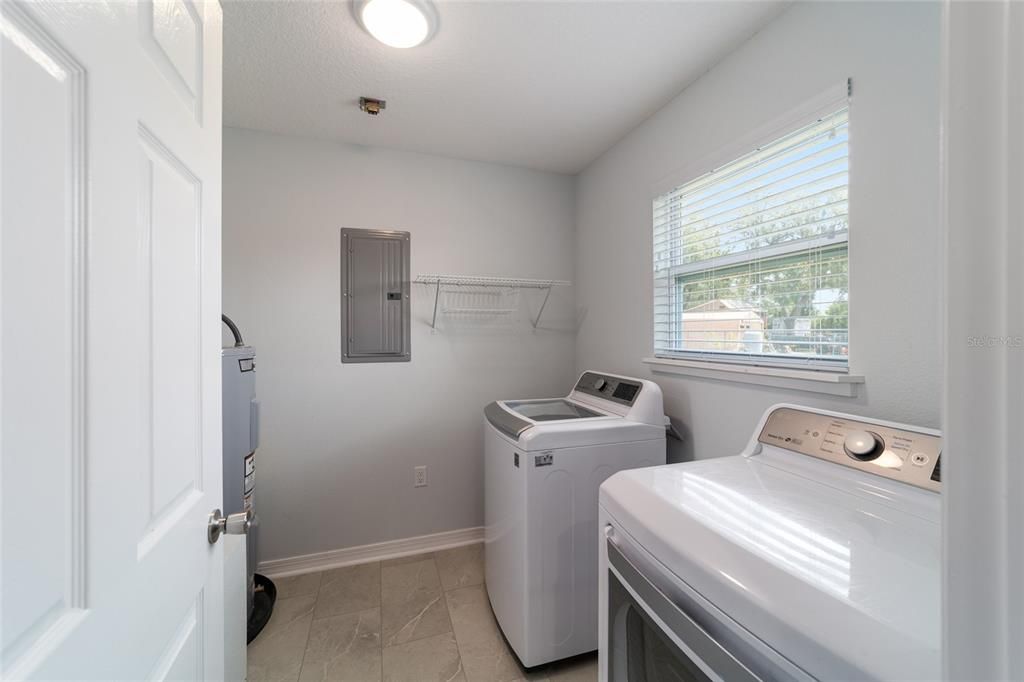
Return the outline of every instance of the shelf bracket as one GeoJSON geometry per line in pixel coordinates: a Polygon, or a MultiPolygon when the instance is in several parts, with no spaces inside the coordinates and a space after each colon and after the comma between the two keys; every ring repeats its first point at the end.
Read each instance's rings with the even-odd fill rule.
{"type": "Polygon", "coordinates": [[[549,299],[553,287],[549,285],[546,289],[545,296],[536,316],[533,322],[533,327],[535,331],[538,327],[539,321],[549,299]]]}
{"type": "Polygon", "coordinates": [[[436,326],[438,306],[440,290],[441,283],[439,278],[436,284],[435,293],[435,298],[433,310],[433,314],[432,318],[431,325],[432,332],[436,331],[436,326]]]}

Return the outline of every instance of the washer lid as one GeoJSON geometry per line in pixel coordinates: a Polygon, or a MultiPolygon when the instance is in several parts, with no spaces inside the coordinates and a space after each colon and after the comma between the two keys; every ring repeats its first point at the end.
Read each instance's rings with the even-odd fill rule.
{"type": "Polygon", "coordinates": [[[821,479],[790,471],[768,457],[721,458],[621,472],[611,477],[601,488],[601,504],[623,529],[672,572],[750,632],[811,675],[823,679],[936,679],[940,677],[940,536],[938,496],[906,486],[908,495],[931,496],[935,504],[915,506],[930,513],[914,514],[828,477],[829,462],[813,462],[821,468],[821,479]]]}
{"type": "Polygon", "coordinates": [[[610,416],[563,398],[553,399],[509,401],[503,401],[505,407],[514,412],[535,422],[571,420],[610,416]]]}
{"type": "Polygon", "coordinates": [[[528,451],[594,446],[656,440],[664,442],[665,436],[664,426],[656,426],[629,420],[617,415],[599,412],[596,407],[585,406],[575,401],[560,398],[522,401],[496,401],[486,406],[484,412],[488,423],[521,450],[528,451]]]}

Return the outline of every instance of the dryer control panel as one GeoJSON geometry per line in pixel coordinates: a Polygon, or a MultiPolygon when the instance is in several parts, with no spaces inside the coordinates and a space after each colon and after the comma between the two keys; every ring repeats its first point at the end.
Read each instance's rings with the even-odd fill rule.
{"type": "Polygon", "coordinates": [[[938,492],[941,492],[941,470],[940,466],[941,438],[937,435],[866,421],[785,407],[781,407],[771,412],[758,439],[760,443],[786,449],[938,492]]]}

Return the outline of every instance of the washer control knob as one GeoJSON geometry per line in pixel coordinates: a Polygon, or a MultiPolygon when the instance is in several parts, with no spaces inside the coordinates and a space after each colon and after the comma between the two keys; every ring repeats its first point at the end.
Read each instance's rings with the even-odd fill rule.
{"type": "Polygon", "coordinates": [[[856,430],[848,433],[844,442],[844,448],[847,454],[852,458],[861,461],[870,461],[879,457],[884,449],[884,444],[882,440],[878,435],[868,431],[856,430]]]}
{"type": "Polygon", "coordinates": [[[606,380],[602,378],[598,378],[594,383],[594,389],[600,391],[604,388],[607,384],[606,380]]]}

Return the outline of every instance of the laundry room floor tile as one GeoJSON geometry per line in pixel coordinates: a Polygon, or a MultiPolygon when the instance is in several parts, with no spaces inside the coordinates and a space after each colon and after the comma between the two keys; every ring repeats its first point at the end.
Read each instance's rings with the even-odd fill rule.
{"type": "Polygon", "coordinates": [[[458,649],[454,635],[451,632],[390,647],[385,647],[383,651],[383,677],[386,682],[426,682],[430,681],[447,682],[465,681],[465,677],[458,649]]]}
{"type": "Polygon", "coordinates": [[[381,580],[382,603],[398,603],[407,600],[418,592],[425,591],[441,591],[440,579],[435,561],[431,557],[423,560],[383,566],[381,580]]]}
{"type": "Polygon", "coordinates": [[[524,672],[520,667],[513,653],[508,649],[492,613],[485,590],[482,585],[477,585],[446,592],[447,603],[466,676],[469,682],[507,682],[522,678],[524,672]]]}
{"type": "Polygon", "coordinates": [[[277,600],[270,620],[261,633],[248,648],[247,667],[248,672],[247,679],[251,682],[293,682],[298,679],[313,617],[315,598],[314,594],[277,600]]]}
{"type": "Polygon", "coordinates": [[[477,545],[277,579],[278,597],[270,623],[248,648],[248,680],[252,682],[345,681],[372,682],[387,680],[494,682],[590,682],[597,680],[597,655],[593,654],[525,670],[505,640],[491,610],[484,583],[483,545],[477,545]]]}
{"type": "Polygon", "coordinates": [[[317,619],[329,616],[361,611],[380,606],[381,586],[381,566],[379,562],[371,563],[334,569],[324,572],[321,580],[315,613],[317,619]]]}
{"type": "Polygon", "coordinates": [[[380,608],[316,620],[311,625],[308,644],[305,651],[300,678],[301,682],[341,681],[368,682],[381,679],[382,671],[381,665],[380,608]]]}
{"type": "Polygon", "coordinates": [[[280,599],[306,595],[317,595],[320,585],[322,573],[320,572],[311,573],[274,579],[274,583],[277,590],[277,598],[280,599]]]}
{"type": "Polygon", "coordinates": [[[418,562],[384,566],[382,570],[382,640],[385,647],[445,633],[451,631],[451,625],[436,565],[432,558],[418,562]]]}
{"type": "Polygon", "coordinates": [[[473,585],[482,585],[484,581],[483,544],[475,544],[437,552],[434,556],[440,576],[443,589],[450,590],[473,585]]]}

